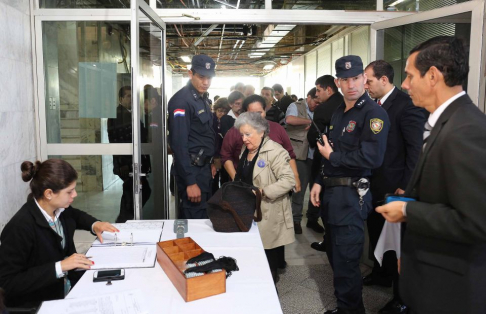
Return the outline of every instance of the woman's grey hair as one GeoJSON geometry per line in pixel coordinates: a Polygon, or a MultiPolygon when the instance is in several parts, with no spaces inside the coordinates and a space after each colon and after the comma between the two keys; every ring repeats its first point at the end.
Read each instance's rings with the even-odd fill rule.
{"type": "Polygon", "coordinates": [[[268,121],[264,118],[263,118],[259,112],[245,112],[241,114],[240,114],[236,120],[235,123],[235,128],[239,130],[242,126],[247,125],[249,125],[255,129],[258,133],[263,132],[265,137],[269,132],[269,125],[268,121]]]}

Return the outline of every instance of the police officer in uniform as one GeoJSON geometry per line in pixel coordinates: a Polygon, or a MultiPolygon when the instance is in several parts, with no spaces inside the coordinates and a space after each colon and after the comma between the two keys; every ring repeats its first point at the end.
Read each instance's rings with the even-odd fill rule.
{"type": "Polygon", "coordinates": [[[189,219],[207,219],[206,208],[206,202],[211,195],[211,183],[215,170],[212,166],[212,160],[215,150],[215,133],[212,126],[212,116],[207,91],[211,84],[211,80],[215,75],[215,63],[208,55],[195,55],[192,60],[192,67],[188,72],[190,80],[187,85],[177,92],[170,100],[168,105],[169,121],[169,142],[174,155],[174,173],[177,183],[183,216],[189,219]]]}
{"type": "Polygon", "coordinates": [[[329,310],[324,314],[365,313],[362,297],[362,280],[359,263],[363,251],[364,239],[364,221],[372,209],[369,179],[372,169],[377,168],[383,163],[390,123],[386,111],[369,98],[365,90],[366,75],[363,71],[361,57],[350,55],[338,59],[335,64],[337,78],[335,82],[343,93],[344,101],[334,112],[328,136],[323,136],[323,145],[317,144],[322,157],[322,175],[317,177],[311,192],[311,201],[316,207],[321,205],[322,217],[327,233],[325,238],[328,258],[333,271],[335,294],[337,301],[337,309],[329,310]],[[322,200],[318,199],[323,185],[325,188],[322,200]]]}

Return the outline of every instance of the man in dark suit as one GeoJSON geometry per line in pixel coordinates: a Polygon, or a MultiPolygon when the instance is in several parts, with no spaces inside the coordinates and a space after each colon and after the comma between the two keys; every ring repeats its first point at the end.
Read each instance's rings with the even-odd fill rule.
{"type": "MultiPolygon", "coordinates": [[[[315,83],[316,87],[316,97],[318,102],[320,103],[315,110],[313,120],[319,129],[320,132],[326,132],[329,127],[332,115],[335,110],[344,100],[342,94],[339,92],[334,80],[334,77],[330,75],[325,75],[318,78],[315,83]]],[[[313,229],[315,232],[322,233],[324,232],[324,228],[317,222],[320,215],[319,208],[314,206],[309,199],[307,214],[306,215],[308,220],[306,226],[313,229]]],[[[308,131],[307,136],[310,148],[317,148],[317,143],[318,132],[315,126],[311,125],[308,131]]],[[[317,175],[320,174],[321,156],[317,149],[315,151],[312,166],[310,173],[317,175]]],[[[325,251],[325,241],[320,242],[314,242],[310,245],[313,248],[320,251],[325,251]]],[[[311,190],[316,176],[311,177],[309,186],[311,190]]]]}
{"type": "Polygon", "coordinates": [[[396,201],[375,209],[390,222],[406,222],[406,227],[402,238],[400,296],[413,313],[486,313],[486,299],[483,294],[486,289],[486,194],[483,189],[486,178],[486,117],[463,91],[463,86],[468,76],[468,55],[465,51],[462,41],[454,37],[439,36],[431,39],[412,49],[405,68],[406,78],[402,85],[408,91],[415,105],[426,109],[430,114],[424,131],[424,146],[415,170],[404,194],[417,200],[409,202],[396,201]]]}
{"type": "MultiPolygon", "coordinates": [[[[390,131],[387,141],[387,146],[383,163],[381,167],[373,171],[370,190],[373,197],[373,208],[383,204],[385,193],[403,193],[409,181],[419,156],[423,142],[423,133],[425,121],[425,113],[419,108],[414,106],[409,96],[393,85],[394,73],[393,67],[384,60],[378,60],[370,63],[365,69],[367,80],[365,87],[372,98],[387,111],[391,124],[390,131]]],[[[363,284],[368,286],[376,284],[390,287],[393,281],[394,291],[394,298],[379,312],[384,314],[399,313],[404,313],[406,308],[399,298],[398,289],[398,280],[397,259],[394,251],[389,251],[384,254],[381,268],[373,253],[374,266],[372,273],[363,278],[363,284]]],[[[383,216],[373,211],[368,217],[367,224],[371,247],[375,249],[377,243],[385,221],[383,216]]]]}

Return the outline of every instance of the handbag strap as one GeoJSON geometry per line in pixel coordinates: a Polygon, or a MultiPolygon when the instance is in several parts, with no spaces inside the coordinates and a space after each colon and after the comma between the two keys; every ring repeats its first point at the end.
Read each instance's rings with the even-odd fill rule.
{"type": "Polygon", "coordinates": [[[225,211],[227,211],[231,213],[235,221],[235,222],[241,231],[246,232],[250,231],[249,230],[244,224],[241,220],[237,213],[235,211],[227,201],[222,200],[220,203],[221,208],[225,211]]]}
{"type": "Polygon", "coordinates": [[[256,198],[256,216],[254,216],[254,221],[259,222],[262,220],[262,214],[261,207],[262,195],[260,191],[261,190],[254,186],[251,187],[254,192],[255,192],[256,198]]]}

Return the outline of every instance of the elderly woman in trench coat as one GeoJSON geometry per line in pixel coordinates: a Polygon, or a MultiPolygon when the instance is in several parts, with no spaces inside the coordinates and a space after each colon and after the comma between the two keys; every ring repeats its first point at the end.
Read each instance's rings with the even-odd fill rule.
{"type": "Polygon", "coordinates": [[[251,184],[259,188],[262,193],[262,221],[258,223],[263,244],[274,281],[278,281],[277,269],[284,261],[284,246],[295,241],[293,226],[290,197],[289,193],[295,185],[295,178],[289,163],[290,159],[288,152],[279,144],[269,139],[267,135],[269,130],[268,122],[258,112],[245,112],[238,117],[234,126],[240,131],[244,144],[235,179],[251,184]]]}

